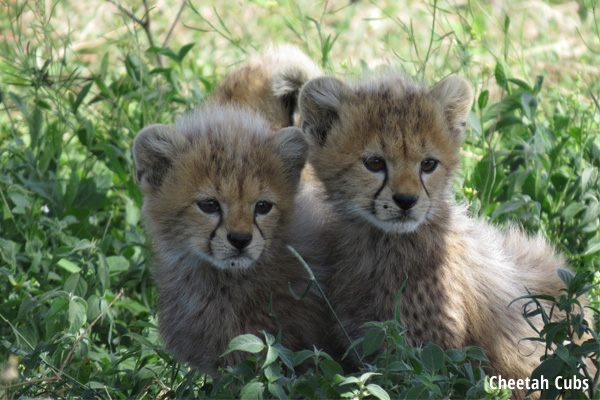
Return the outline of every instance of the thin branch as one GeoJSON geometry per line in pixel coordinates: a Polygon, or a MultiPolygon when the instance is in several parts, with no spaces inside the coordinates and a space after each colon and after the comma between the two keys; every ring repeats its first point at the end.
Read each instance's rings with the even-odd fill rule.
{"type": "Polygon", "coordinates": [[[80,336],[76,340],[73,345],[65,360],[58,371],[54,377],[31,380],[3,387],[0,388],[0,390],[8,390],[12,388],[46,382],[51,382],[60,380],[67,365],[69,364],[78,344],[87,334],[91,329],[100,319],[114,304],[124,293],[124,289],[122,287],[117,295],[110,303],[107,307],[103,309],[99,315],[92,321],[80,336]]]}
{"type": "Polygon", "coordinates": [[[171,37],[173,31],[176,25],[179,21],[181,16],[184,9],[187,4],[187,0],[183,0],[179,11],[169,30],[167,35],[163,43],[162,48],[163,49],[165,49],[171,37]]]}
{"type": "Polygon", "coordinates": [[[105,0],[114,5],[124,14],[128,17],[132,19],[135,23],[139,24],[144,30],[148,39],[150,46],[154,48],[155,44],[150,28],[149,8],[146,0],[144,0],[145,14],[143,19],[138,19],[135,15],[113,0],[105,0]]]}

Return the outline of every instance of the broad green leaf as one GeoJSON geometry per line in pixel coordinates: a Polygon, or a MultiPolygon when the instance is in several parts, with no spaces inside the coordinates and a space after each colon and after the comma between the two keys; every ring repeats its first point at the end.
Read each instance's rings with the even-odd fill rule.
{"type": "Polygon", "coordinates": [[[324,359],[320,361],[319,365],[326,379],[331,380],[337,375],[343,375],[344,372],[341,366],[337,362],[328,359],[324,359]]]}
{"type": "Polygon", "coordinates": [[[596,253],[600,251],[600,238],[595,238],[597,239],[592,242],[588,243],[588,245],[584,251],[583,254],[585,256],[590,255],[596,253]]]}
{"type": "Polygon", "coordinates": [[[481,348],[472,346],[474,347],[470,347],[466,348],[467,352],[466,351],[467,357],[468,357],[475,360],[484,361],[489,361],[483,350],[481,348]]]}
{"type": "Polygon", "coordinates": [[[269,392],[274,398],[282,400],[288,399],[288,397],[285,392],[281,386],[275,383],[268,383],[268,390],[269,392]]]}
{"type": "Polygon", "coordinates": [[[459,350],[455,349],[449,349],[444,353],[454,362],[460,362],[464,361],[466,357],[465,357],[464,353],[459,350]]]}
{"type": "Polygon", "coordinates": [[[240,400],[262,400],[264,391],[264,384],[260,382],[251,382],[242,387],[240,394],[240,400]]]}
{"type": "Polygon", "coordinates": [[[370,355],[377,351],[382,345],[385,338],[385,333],[382,329],[374,328],[367,331],[364,337],[363,346],[363,350],[364,356],[370,355]]]}
{"type": "Polygon", "coordinates": [[[565,283],[566,287],[569,287],[571,282],[573,278],[573,274],[567,270],[559,269],[558,272],[558,274],[561,280],[565,283]]]}
{"type": "Polygon", "coordinates": [[[269,346],[263,363],[262,368],[264,368],[275,361],[279,355],[277,349],[276,349],[271,346],[269,346]]]}
{"type": "Polygon", "coordinates": [[[85,322],[87,318],[87,304],[83,299],[78,297],[74,297],[69,304],[68,312],[69,328],[70,332],[76,332],[82,327],[85,322]]]}
{"type": "Polygon", "coordinates": [[[298,366],[306,360],[314,355],[314,352],[313,352],[309,350],[302,350],[294,354],[294,366],[298,366]]]}
{"type": "Polygon", "coordinates": [[[564,213],[565,220],[569,221],[573,220],[575,216],[586,209],[586,205],[585,204],[577,203],[574,203],[570,204],[565,208],[564,213]]]}
{"type": "Polygon", "coordinates": [[[424,347],[421,354],[421,358],[424,366],[428,371],[434,373],[438,371],[443,365],[444,359],[444,353],[442,349],[437,344],[430,343],[424,347]]]}
{"type": "Polygon", "coordinates": [[[256,336],[251,334],[243,334],[232,339],[228,346],[226,350],[221,356],[221,357],[226,355],[235,350],[246,351],[252,353],[258,353],[262,351],[265,346],[262,340],[256,336]]]}
{"type": "Polygon", "coordinates": [[[115,305],[116,307],[130,310],[130,311],[135,314],[146,313],[150,311],[143,305],[138,302],[135,301],[130,299],[120,299],[115,305]]]}
{"type": "Polygon", "coordinates": [[[72,294],[82,297],[84,297],[87,291],[88,286],[87,283],[80,273],[76,273],[69,276],[65,282],[63,286],[64,290],[72,294]]]}
{"type": "Polygon", "coordinates": [[[545,360],[537,367],[533,370],[531,377],[532,380],[539,380],[542,376],[550,381],[554,381],[554,379],[560,372],[565,364],[561,359],[557,358],[551,358],[546,360],[545,360]]]}
{"type": "Polygon", "coordinates": [[[422,385],[415,386],[407,390],[401,394],[400,398],[403,399],[428,399],[430,398],[429,394],[429,390],[425,386],[421,384],[422,385]]]}
{"type": "Polygon", "coordinates": [[[278,350],[279,356],[282,361],[290,370],[294,370],[294,353],[289,349],[285,348],[279,344],[276,344],[272,346],[278,350]]]}
{"type": "Polygon", "coordinates": [[[378,385],[374,384],[370,384],[366,386],[367,391],[372,395],[381,400],[390,400],[390,397],[386,391],[378,385]]]}
{"type": "Polygon", "coordinates": [[[68,272],[73,273],[79,273],[82,269],[72,262],[64,258],[61,258],[57,263],[57,265],[68,272]]]}
{"type": "Polygon", "coordinates": [[[121,256],[110,256],[106,258],[106,261],[108,265],[110,273],[119,273],[127,271],[129,268],[129,263],[127,259],[125,257],[121,256]]]}

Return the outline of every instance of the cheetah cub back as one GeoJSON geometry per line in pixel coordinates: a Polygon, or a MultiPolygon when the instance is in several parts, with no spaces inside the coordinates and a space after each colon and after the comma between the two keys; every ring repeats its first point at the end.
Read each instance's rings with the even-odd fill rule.
{"type": "Polygon", "coordinates": [[[472,106],[473,92],[468,82],[457,76],[450,76],[431,89],[400,76],[391,75],[353,86],[331,77],[314,78],[304,86],[299,99],[303,129],[310,143],[309,161],[324,186],[334,217],[329,227],[332,273],[329,283],[330,300],[353,340],[364,333],[362,324],[371,320],[389,320],[394,316],[394,298],[407,278],[406,284],[398,303],[408,342],[414,345],[435,342],[447,348],[461,348],[470,344],[484,348],[496,372],[508,378],[527,378],[538,363],[544,347],[522,339],[535,334],[520,314],[519,305],[508,306],[512,300],[527,293],[527,289],[542,294],[558,294],[562,284],[557,275],[557,268],[568,268],[564,260],[541,238],[529,238],[515,229],[503,233],[487,223],[468,218],[464,208],[453,202],[452,177],[460,165],[459,148],[465,137],[466,118],[472,106]]]}

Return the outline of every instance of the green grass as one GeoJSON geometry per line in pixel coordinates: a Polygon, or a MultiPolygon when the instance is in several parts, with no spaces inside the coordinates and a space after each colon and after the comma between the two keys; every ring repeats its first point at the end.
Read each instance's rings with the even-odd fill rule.
{"type": "MultiPolygon", "coordinates": [[[[201,102],[225,74],[268,41],[296,43],[331,73],[351,79],[389,66],[433,83],[452,73],[463,75],[476,87],[476,99],[463,152],[463,174],[457,185],[457,198],[468,203],[473,213],[501,225],[515,222],[534,234],[539,232],[564,253],[576,271],[587,272],[586,283],[600,282],[600,79],[600,7],[592,0],[565,3],[556,1],[407,1],[369,2],[252,1],[190,2],[177,17],[183,2],[166,0],[157,3],[92,1],[0,1],[0,296],[0,360],[3,372],[0,398],[41,397],[155,398],[160,397],[247,396],[269,392],[274,397],[352,396],[385,398],[380,389],[393,396],[429,397],[453,392],[453,397],[503,395],[486,392],[479,352],[471,349],[441,354],[434,345],[419,349],[406,348],[397,322],[375,324],[366,341],[368,350],[384,339],[392,350],[369,372],[342,377],[336,363],[314,351],[291,355],[268,337],[259,338],[263,344],[255,356],[217,382],[176,363],[162,348],[156,331],[155,296],[149,269],[150,253],[140,218],[142,197],[135,182],[131,143],[136,133],[148,123],[170,123],[176,115],[201,102]],[[304,358],[314,358],[318,366],[315,375],[293,376],[288,369],[304,358]],[[277,362],[264,360],[272,347],[278,352],[277,362]],[[389,366],[404,366],[401,374],[389,366]]],[[[597,287],[588,292],[588,304],[598,309],[600,292],[597,287]]]]}

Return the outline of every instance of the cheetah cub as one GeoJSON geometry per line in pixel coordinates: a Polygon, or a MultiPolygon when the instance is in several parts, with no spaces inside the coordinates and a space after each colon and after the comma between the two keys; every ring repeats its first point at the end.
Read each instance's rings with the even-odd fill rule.
{"type": "Polygon", "coordinates": [[[406,332],[406,340],[413,345],[434,342],[446,348],[461,348],[470,344],[484,348],[496,373],[508,378],[527,378],[538,363],[544,347],[529,341],[518,341],[535,333],[521,316],[518,304],[507,307],[511,301],[528,292],[557,295],[562,284],[557,275],[558,268],[568,268],[564,260],[541,237],[529,238],[514,228],[504,233],[486,223],[469,218],[464,208],[453,202],[452,178],[459,165],[459,148],[465,137],[466,120],[472,104],[473,92],[468,82],[457,76],[450,76],[430,90],[403,77],[391,75],[366,83],[350,86],[333,77],[322,77],[309,81],[302,90],[299,101],[304,131],[310,143],[309,161],[325,188],[328,201],[334,213],[330,227],[331,266],[333,270],[329,285],[329,298],[353,340],[363,334],[362,325],[370,320],[392,320],[395,306],[394,299],[406,279],[406,284],[397,304],[406,332]]]}
{"type": "MultiPolygon", "coordinates": [[[[274,314],[281,326],[283,344],[292,350],[311,349],[313,344],[322,347],[328,323],[328,312],[320,296],[314,292],[297,302],[288,291],[288,282],[297,293],[302,293],[308,284],[308,275],[299,262],[286,248],[287,244],[295,245],[299,237],[291,227],[302,226],[302,235],[310,236],[310,222],[320,219],[310,214],[312,206],[297,207],[303,200],[299,187],[308,148],[301,130],[293,126],[272,132],[288,118],[293,111],[289,104],[278,107],[281,97],[271,96],[269,110],[280,110],[280,114],[266,114],[262,110],[267,101],[256,107],[220,97],[225,89],[217,89],[217,95],[205,105],[178,118],[174,126],[152,125],[140,131],[134,141],[133,148],[139,184],[144,195],[143,211],[147,231],[152,241],[153,253],[152,272],[157,287],[159,330],[167,349],[178,359],[215,376],[219,367],[232,366],[244,359],[247,354],[234,352],[220,358],[232,338],[245,333],[258,334],[263,330],[277,336],[278,325],[268,313],[271,300],[274,314]]],[[[245,83],[228,77],[227,84],[252,84],[253,75],[244,74],[245,83]]],[[[292,98],[296,87],[286,91],[287,101],[292,98]]],[[[312,264],[321,277],[319,265],[312,264]]]]}

